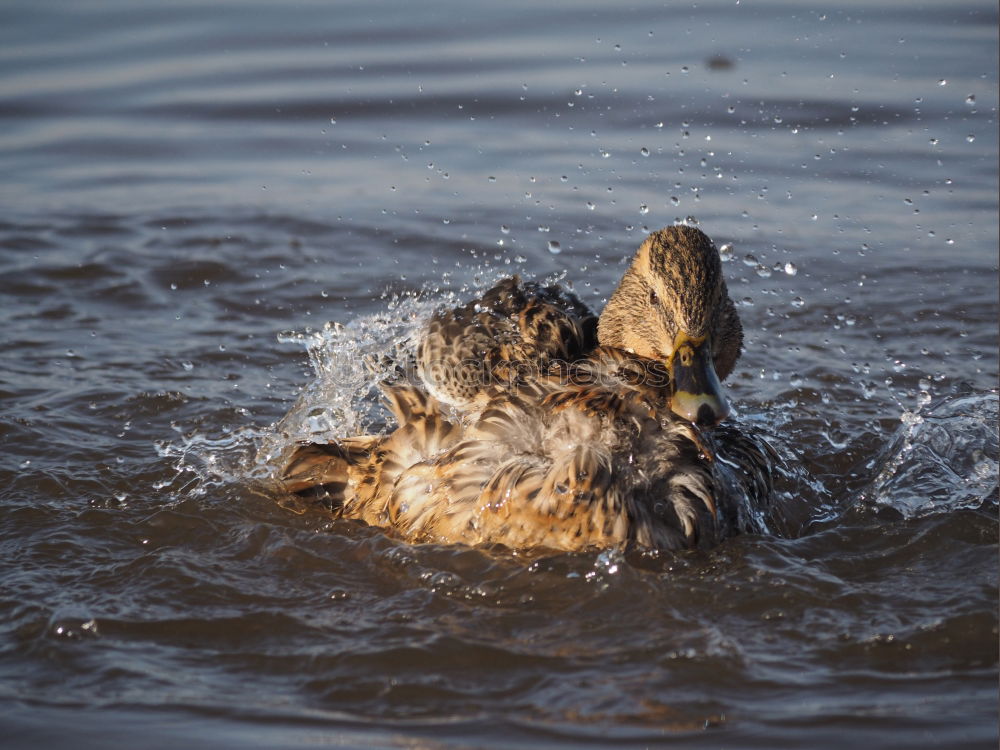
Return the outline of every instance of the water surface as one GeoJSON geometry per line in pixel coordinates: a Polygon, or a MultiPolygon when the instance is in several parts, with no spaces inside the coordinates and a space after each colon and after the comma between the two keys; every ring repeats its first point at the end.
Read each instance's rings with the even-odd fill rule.
{"type": "Polygon", "coordinates": [[[4,744],[13,747],[439,746],[444,747],[995,747],[997,739],[997,11],[994,3],[700,3],[693,5],[574,3],[239,3],[15,2],[0,7],[0,290],[3,318],[0,430],[0,690],[4,744]],[[255,455],[299,396],[316,410],[309,428],[334,433],[385,426],[361,357],[397,347],[435,305],[464,299],[505,272],[562,280],[599,309],[646,231],[690,217],[724,246],[727,277],[747,330],[747,349],[728,385],[742,421],[770,435],[785,457],[780,487],[791,510],[766,534],[735,539],[710,552],[634,558],[615,553],[549,556],[397,542],[376,529],[287,512],[258,490],[255,455]]]}

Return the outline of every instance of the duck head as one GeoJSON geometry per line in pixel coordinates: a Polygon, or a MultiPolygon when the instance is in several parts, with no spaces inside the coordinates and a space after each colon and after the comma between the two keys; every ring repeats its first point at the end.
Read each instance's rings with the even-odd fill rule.
{"type": "Polygon", "coordinates": [[[731,411],[720,384],[732,371],[741,351],[743,336],[741,322],[723,279],[719,254],[711,240],[696,227],[672,226],[653,233],[643,242],[601,315],[598,324],[598,337],[600,345],[614,347],[666,363],[671,377],[671,408],[678,416],[701,425],[713,425],[724,419],[731,411]]]}

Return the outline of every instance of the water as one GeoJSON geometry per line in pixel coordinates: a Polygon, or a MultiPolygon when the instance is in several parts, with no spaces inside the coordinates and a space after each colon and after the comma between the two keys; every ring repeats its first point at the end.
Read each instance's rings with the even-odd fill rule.
{"type": "Polygon", "coordinates": [[[997,736],[997,11],[994,3],[702,3],[669,9],[655,3],[432,3],[65,3],[11,1],[0,7],[0,292],[3,302],[0,510],[0,744],[12,747],[272,747],[277,746],[608,747],[995,747],[997,736]],[[747,331],[747,350],[728,386],[742,421],[772,436],[785,459],[780,481],[791,511],[768,535],[739,537],[710,552],[635,559],[614,553],[547,556],[400,543],[371,528],[288,512],[260,490],[279,423],[322,435],[383,425],[363,358],[406,348],[408,334],[438,302],[462,300],[505,272],[561,279],[598,308],[645,231],[691,216],[727,250],[725,269],[747,331]]]}

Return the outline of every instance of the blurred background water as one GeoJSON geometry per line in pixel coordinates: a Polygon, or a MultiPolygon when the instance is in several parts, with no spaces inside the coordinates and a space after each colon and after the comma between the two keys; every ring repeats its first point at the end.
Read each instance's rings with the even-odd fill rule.
{"type": "Polygon", "coordinates": [[[478,747],[679,746],[706,747],[996,747],[997,736],[997,5],[986,2],[762,2],[636,3],[172,2],[7,0],[0,8],[0,290],[3,319],[0,428],[0,744],[12,747],[270,747],[279,746],[478,747]],[[461,299],[504,273],[561,279],[599,309],[646,231],[691,217],[725,249],[727,277],[747,329],[747,349],[729,385],[742,420],[772,435],[784,455],[783,492],[796,510],[768,535],[741,537],[711,552],[634,560],[616,553],[548,556],[399,543],[375,529],[288,513],[255,489],[253,456],[300,394],[330,432],[383,424],[358,358],[396,346],[435,305],[461,299]]]}

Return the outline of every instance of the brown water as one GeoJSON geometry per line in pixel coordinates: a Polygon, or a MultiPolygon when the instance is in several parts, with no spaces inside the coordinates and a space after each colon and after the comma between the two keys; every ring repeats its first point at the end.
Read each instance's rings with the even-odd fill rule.
{"type": "Polygon", "coordinates": [[[669,9],[655,3],[289,3],[12,2],[0,6],[0,292],[4,317],[0,393],[0,745],[7,747],[708,747],[995,747],[997,739],[997,317],[997,10],[994,3],[701,3],[669,9]],[[502,273],[561,278],[598,309],[645,231],[691,216],[728,251],[725,269],[748,333],[747,350],[729,386],[742,422],[765,432],[784,456],[779,479],[787,512],[769,520],[770,533],[733,539],[712,552],[628,559],[617,553],[543,556],[396,542],[375,529],[290,514],[256,491],[254,456],[301,394],[301,428],[329,435],[383,424],[361,357],[394,349],[437,303],[463,299],[502,273]]]}

